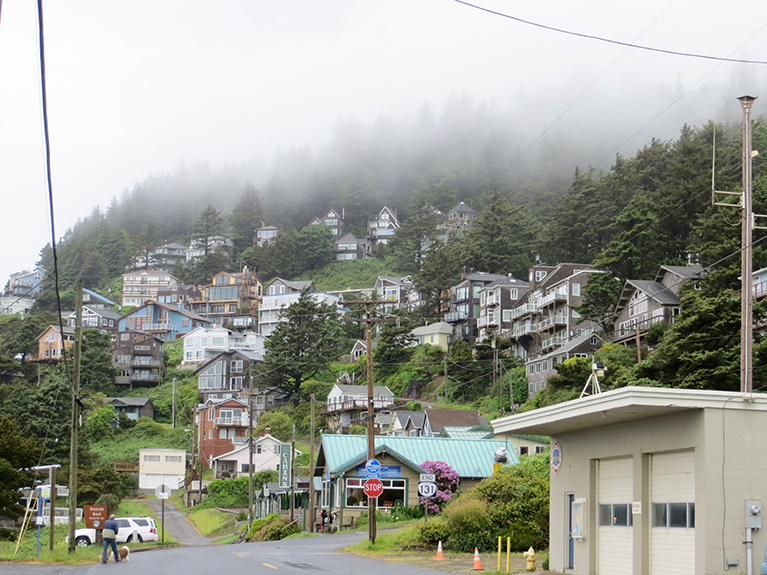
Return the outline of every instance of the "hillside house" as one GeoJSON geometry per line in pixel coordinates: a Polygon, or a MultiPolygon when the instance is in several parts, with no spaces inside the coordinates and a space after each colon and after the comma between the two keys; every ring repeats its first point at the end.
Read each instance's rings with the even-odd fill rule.
{"type": "Polygon", "coordinates": [[[16,297],[30,298],[34,299],[36,295],[42,288],[42,283],[45,277],[45,270],[39,266],[31,270],[26,270],[11,274],[4,291],[5,295],[16,297]]]}
{"type": "Polygon", "coordinates": [[[192,239],[190,248],[185,251],[185,259],[187,263],[211,253],[221,250],[230,251],[233,245],[231,239],[224,236],[212,236],[207,238],[196,238],[192,239]]]}
{"type": "Polygon", "coordinates": [[[477,218],[477,212],[463,202],[461,202],[448,212],[446,221],[442,223],[439,227],[454,233],[462,233],[472,228],[477,218]]]}
{"type": "Polygon", "coordinates": [[[567,344],[571,339],[596,331],[597,325],[590,321],[581,321],[580,316],[574,308],[583,303],[583,290],[591,274],[605,272],[590,269],[585,264],[564,263],[555,265],[539,264],[529,270],[529,290],[518,301],[517,305],[510,311],[511,327],[501,335],[513,341],[512,352],[514,356],[534,361],[567,344]]]}
{"type": "Polygon", "coordinates": [[[30,361],[51,362],[57,362],[61,360],[63,355],[63,350],[69,349],[73,345],[74,341],[75,328],[65,325],[63,329],[64,333],[63,338],[60,337],[61,331],[60,327],[56,325],[49,325],[41,334],[37,336],[38,346],[38,353],[36,357],[30,358],[30,361]]]}
{"type": "Polygon", "coordinates": [[[86,306],[92,309],[101,309],[112,310],[116,304],[112,301],[94,291],[84,288],[83,291],[82,303],[84,307],[86,306]]]}
{"type": "MultiPolygon", "coordinates": [[[[119,324],[120,314],[103,308],[93,308],[88,305],[84,305],[82,309],[82,322],[81,324],[83,328],[91,327],[99,329],[103,333],[115,334],[118,330],[119,324]]],[[[66,319],[67,326],[76,327],[76,312],[72,312],[66,319]]]]}
{"type": "MultiPolygon", "coordinates": [[[[325,407],[323,411],[327,415],[328,427],[331,433],[348,433],[351,425],[366,425],[363,415],[367,416],[368,406],[367,385],[353,385],[335,384],[328,395],[325,407]]],[[[383,412],[391,412],[394,405],[394,394],[385,386],[374,386],[373,407],[376,414],[383,412]]],[[[376,421],[376,426],[380,433],[381,425],[376,421]]]]}
{"type": "Polygon", "coordinates": [[[316,292],[312,281],[290,281],[275,277],[265,288],[265,293],[259,314],[259,331],[265,338],[272,334],[278,323],[284,321],[281,316],[281,311],[298,301],[303,290],[308,289],[311,296],[316,302],[338,307],[340,299],[338,294],[323,292],[316,292]]]}
{"type": "Polygon", "coordinates": [[[448,352],[448,347],[452,339],[453,334],[453,330],[451,325],[445,322],[436,322],[431,324],[413,329],[411,333],[415,340],[412,345],[428,344],[440,347],[444,352],[448,352]]]}
{"type": "Polygon", "coordinates": [[[0,298],[0,315],[14,315],[19,314],[23,315],[29,312],[32,308],[36,300],[27,297],[7,295],[2,295],[0,298]]]}
{"type": "Polygon", "coordinates": [[[412,280],[411,276],[377,276],[374,286],[374,292],[380,295],[380,299],[385,299],[392,303],[382,305],[382,312],[389,315],[394,309],[398,309],[407,305],[407,295],[412,285],[412,280]]]}
{"type": "Polygon", "coordinates": [[[164,373],[163,350],[163,340],[146,333],[135,332],[137,337],[121,339],[124,334],[120,334],[112,349],[113,367],[118,371],[114,383],[119,387],[127,386],[128,390],[137,387],[156,387],[161,383],[164,373]]]}
{"type": "Polygon", "coordinates": [[[116,415],[119,421],[120,415],[124,413],[128,419],[136,421],[142,417],[146,417],[152,419],[154,418],[154,406],[150,398],[124,397],[106,397],[107,404],[112,405],[115,409],[116,415]]]}
{"type": "Polygon", "coordinates": [[[480,308],[477,323],[479,341],[489,339],[493,334],[498,335],[511,328],[511,309],[528,290],[528,283],[510,276],[506,278],[494,281],[483,287],[479,291],[480,308]]]}
{"type": "Polygon", "coordinates": [[[212,277],[211,284],[202,288],[199,300],[187,301],[190,310],[220,325],[226,318],[247,312],[256,318],[263,294],[263,284],[256,274],[245,267],[240,273],[220,272],[212,277]]]}
{"type": "Polygon", "coordinates": [[[570,358],[588,358],[605,343],[599,334],[591,332],[581,334],[570,339],[561,346],[546,354],[533,356],[525,362],[525,366],[528,382],[528,398],[531,398],[545,387],[549,378],[557,373],[556,365],[560,365],[570,358]]]}
{"type": "Polygon", "coordinates": [[[157,300],[158,293],[160,289],[167,288],[178,283],[178,280],[168,272],[148,269],[150,270],[139,270],[130,272],[123,274],[123,292],[122,307],[139,306],[150,300],[157,300]]]}
{"type": "Polygon", "coordinates": [[[368,242],[371,247],[380,244],[387,244],[394,235],[400,224],[396,214],[396,210],[384,206],[379,213],[370,216],[368,220],[368,242]]]}
{"type": "Polygon", "coordinates": [[[168,288],[162,288],[158,290],[157,302],[161,303],[177,305],[178,309],[185,309],[190,301],[199,301],[202,297],[202,292],[198,286],[181,284],[175,284],[168,288]]]}
{"type": "Polygon", "coordinates": [[[338,238],[344,235],[346,230],[343,213],[339,214],[337,211],[330,209],[324,216],[319,218],[317,217],[313,218],[309,223],[309,225],[320,225],[324,224],[330,228],[334,237],[338,238]]]}
{"type": "Polygon", "coordinates": [[[238,332],[222,327],[200,327],[183,336],[184,344],[184,350],[182,364],[205,362],[212,359],[223,351],[238,350],[250,351],[262,356],[265,352],[264,343],[266,337],[253,331],[238,332]]]}
{"type": "Polygon", "coordinates": [[[196,414],[200,463],[205,467],[211,468],[215,457],[229,452],[242,445],[247,443],[247,435],[250,424],[250,417],[247,401],[230,397],[225,399],[216,399],[210,398],[204,403],[199,405],[196,414]]]}
{"type": "Polygon", "coordinates": [[[338,261],[359,260],[372,257],[370,250],[370,245],[367,240],[357,238],[351,233],[347,233],[334,241],[332,251],[334,260],[338,261]]]}
{"type": "Polygon", "coordinates": [[[254,244],[260,247],[274,243],[280,230],[274,226],[266,226],[262,221],[262,227],[257,228],[254,240],[254,244]]]}
{"type": "Polygon", "coordinates": [[[225,399],[237,396],[241,391],[250,389],[250,379],[249,375],[251,367],[257,362],[263,362],[263,356],[254,352],[243,350],[229,350],[220,352],[212,359],[204,363],[194,371],[198,374],[198,392],[203,395],[204,401],[210,400],[225,399]]]}
{"type": "MultiPolygon", "coordinates": [[[[233,478],[247,476],[249,472],[250,458],[250,447],[246,439],[244,444],[237,444],[233,450],[213,458],[212,463],[215,478],[233,478]]],[[[267,429],[254,439],[253,452],[253,473],[265,470],[277,470],[279,466],[280,447],[285,443],[273,437],[267,429]]],[[[300,455],[300,451],[295,449],[295,455],[300,455]]]]}
{"type": "Polygon", "coordinates": [[[482,272],[462,273],[460,282],[450,288],[450,296],[449,311],[445,315],[445,321],[453,327],[453,339],[467,341],[470,345],[474,344],[479,334],[477,324],[480,314],[480,290],[494,282],[509,279],[506,275],[482,272]]]}
{"type": "Polygon", "coordinates": [[[210,321],[187,310],[177,308],[178,304],[163,304],[153,301],[148,301],[137,308],[122,316],[119,321],[119,331],[141,331],[155,336],[164,341],[171,341],[199,327],[210,327],[210,321]]]}
{"type": "Polygon", "coordinates": [[[691,279],[699,278],[704,270],[699,264],[684,266],[661,266],[653,281],[641,280],[627,280],[613,316],[613,324],[615,328],[613,335],[613,342],[635,347],[638,339],[641,345],[650,327],[657,323],[673,324],[681,309],[681,301],[678,294],[682,284],[691,279]]]}

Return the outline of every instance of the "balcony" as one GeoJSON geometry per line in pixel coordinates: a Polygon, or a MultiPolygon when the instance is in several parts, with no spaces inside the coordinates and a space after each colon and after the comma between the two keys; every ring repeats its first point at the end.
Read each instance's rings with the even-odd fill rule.
{"type": "Polygon", "coordinates": [[[530,321],[526,321],[526,322],[516,325],[512,328],[511,332],[513,337],[521,337],[527,335],[531,335],[537,331],[537,323],[530,321]]]}
{"type": "Polygon", "coordinates": [[[500,324],[496,316],[490,315],[492,316],[481,317],[477,320],[477,324],[479,328],[490,326],[496,326],[500,324]]]}
{"type": "MultiPolygon", "coordinates": [[[[368,403],[368,399],[353,399],[341,402],[331,403],[323,407],[323,412],[327,414],[340,411],[367,410],[368,403]]],[[[374,410],[378,410],[393,406],[394,404],[393,399],[375,398],[373,400],[373,406],[374,410]]]]}
{"type": "Polygon", "coordinates": [[[129,377],[131,382],[159,382],[160,378],[160,374],[134,374],[129,377]]]}
{"type": "Polygon", "coordinates": [[[445,315],[445,321],[449,323],[452,322],[460,321],[464,320],[468,318],[468,312],[464,311],[458,311],[456,312],[450,312],[445,315]]]}
{"type": "Polygon", "coordinates": [[[554,315],[546,317],[538,321],[537,327],[537,331],[542,331],[548,328],[556,326],[567,325],[567,314],[558,313],[554,315]]]}
{"type": "Polygon", "coordinates": [[[250,425],[249,419],[246,415],[245,417],[216,417],[214,421],[215,426],[220,427],[246,427],[250,425]]]}
{"type": "Polygon", "coordinates": [[[148,323],[136,328],[145,331],[168,332],[179,332],[179,327],[175,326],[168,323],[148,323]]]}
{"type": "Polygon", "coordinates": [[[499,294],[488,294],[485,301],[485,305],[490,306],[495,306],[501,303],[501,299],[499,294]]]}
{"type": "Polygon", "coordinates": [[[550,348],[555,346],[559,346],[565,343],[568,339],[566,334],[559,333],[550,338],[543,340],[542,345],[542,349],[550,348]]]}
{"type": "Polygon", "coordinates": [[[536,311],[536,303],[526,303],[511,310],[511,319],[513,320],[536,311]]]}
{"type": "Polygon", "coordinates": [[[129,363],[133,367],[158,368],[163,364],[160,360],[152,360],[148,361],[140,359],[134,359],[129,363]]]}
{"type": "Polygon", "coordinates": [[[562,302],[566,302],[567,298],[567,294],[563,293],[556,292],[552,292],[541,298],[536,301],[536,305],[537,309],[544,307],[553,303],[562,302]]]}

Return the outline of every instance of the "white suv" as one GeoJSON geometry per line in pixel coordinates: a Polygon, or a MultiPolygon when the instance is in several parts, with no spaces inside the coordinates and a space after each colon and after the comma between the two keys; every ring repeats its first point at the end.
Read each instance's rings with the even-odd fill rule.
{"type": "MultiPolygon", "coordinates": [[[[122,517],[116,519],[118,530],[116,538],[116,543],[129,543],[133,541],[141,542],[152,541],[158,541],[159,537],[153,517],[122,517]]],[[[83,528],[75,531],[75,539],[78,545],[83,546],[94,544],[96,540],[96,529],[83,528]]]]}

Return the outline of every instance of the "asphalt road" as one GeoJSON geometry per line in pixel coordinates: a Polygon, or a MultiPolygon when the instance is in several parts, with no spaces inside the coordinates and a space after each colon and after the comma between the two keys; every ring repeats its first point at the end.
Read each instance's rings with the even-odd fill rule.
{"type": "Polygon", "coordinates": [[[101,575],[107,573],[118,573],[122,575],[188,575],[192,573],[219,575],[231,573],[246,573],[250,575],[320,575],[324,574],[345,575],[376,575],[380,573],[393,571],[400,575],[445,575],[443,572],[390,563],[338,552],[338,550],[354,543],[367,536],[364,532],[302,538],[285,541],[223,545],[193,546],[133,553],[127,563],[110,563],[104,566],[97,562],[98,550],[94,549],[94,565],[59,566],[0,563],[0,573],[19,575],[101,575]]]}
{"type": "MultiPolygon", "coordinates": [[[[166,532],[171,534],[176,543],[183,545],[190,545],[197,546],[210,544],[211,540],[199,534],[193,525],[186,519],[185,514],[167,500],[165,504],[164,520],[163,524],[166,532]]],[[[162,518],[162,501],[155,499],[149,499],[145,502],[152,507],[157,514],[157,518],[162,518]]]]}

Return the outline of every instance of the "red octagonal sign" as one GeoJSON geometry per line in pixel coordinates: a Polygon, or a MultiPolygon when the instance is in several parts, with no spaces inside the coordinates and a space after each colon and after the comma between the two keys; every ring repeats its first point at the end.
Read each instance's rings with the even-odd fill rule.
{"type": "Polygon", "coordinates": [[[383,485],[380,479],[372,478],[367,480],[364,484],[363,488],[364,492],[368,497],[377,498],[382,494],[383,490],[383,485]]]}

